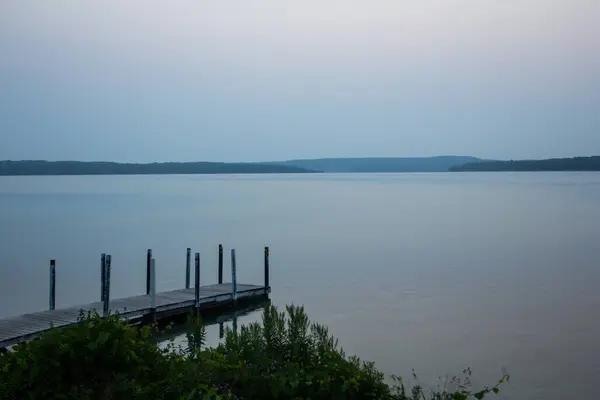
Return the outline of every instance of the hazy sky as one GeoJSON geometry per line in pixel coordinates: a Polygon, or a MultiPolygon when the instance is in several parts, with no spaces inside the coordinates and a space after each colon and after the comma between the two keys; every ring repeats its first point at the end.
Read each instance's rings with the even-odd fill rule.
{"type": "Polygon", "coordinates": [[[40,1],[4,0],[0,2],[0,159],[64,159],[132,161],[201,160],[244,161],[337,156],[422,156],[446,154],[472,155],[490,158],[532,158],[600,154],[600,0],[351,0],[147,1],[40,1]]]}

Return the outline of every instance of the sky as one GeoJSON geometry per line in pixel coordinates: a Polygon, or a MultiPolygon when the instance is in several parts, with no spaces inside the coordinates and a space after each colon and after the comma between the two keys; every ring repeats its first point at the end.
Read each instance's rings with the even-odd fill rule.
{"type": "Polygon", "coordinates": [[[126,162],[194,161],[254,161],[328,157],[470,155],[491,159],[512,159],[600,155],[600,1],[596,0],[292,0],[96,1],[51,1],[5,0],[0,2],[0,159],[103,160],[126,162]]]}

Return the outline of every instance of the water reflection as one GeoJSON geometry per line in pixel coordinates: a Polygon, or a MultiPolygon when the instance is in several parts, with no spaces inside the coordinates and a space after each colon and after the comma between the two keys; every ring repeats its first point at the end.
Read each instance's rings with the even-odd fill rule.
{"type": "MultiPolygon", "coordinates": [[[[224,338],[226,327],[230,327],[234,332],[238,332],[238,326],[242,326],[254,322],[258,322],[262,320],[262,312],[265,307],[270,304],[270,300],[261,300],[236,310],[218,315],[209,315],[203,316],[206,334],[205,347],[216,347],[224,338]]],[[[170,330],[164,330],[153,337],[161,348],[165,348],[169,343],[173,343],[176,348],[187,348],[191,345],[188,341],[186,326],[185,324],[174,325],[170,330]]]]}

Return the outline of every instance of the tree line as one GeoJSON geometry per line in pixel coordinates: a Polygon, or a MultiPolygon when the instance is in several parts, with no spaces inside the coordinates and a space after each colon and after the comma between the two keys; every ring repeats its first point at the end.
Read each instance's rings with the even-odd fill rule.
{"type": "Polygon", "coordinates": [[[301,173],[312,172],[303,168],[292,166],[273,165],[256,163],[231,163],[209,162],[174,162],[141,164],[108,162],[52,161],[0,161],[0,175],[84,175],[141,174],[243,174],[266,173],[301,173]]]}
{"type": "Polygon", "coordinates": [[[518,171],[600,171],[600,156],[594,156],[590,157],[559,158],[540,160],[498,161],[488,161],[469,163],[451,167],[449,171],[456,172],[475,172],[518,171]]]}

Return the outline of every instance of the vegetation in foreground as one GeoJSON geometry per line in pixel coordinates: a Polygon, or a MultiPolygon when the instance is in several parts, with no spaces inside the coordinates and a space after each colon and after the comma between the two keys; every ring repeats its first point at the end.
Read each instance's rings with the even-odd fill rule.
{"type": "Polygon", "coordinates": [[[240,332],[226,331],[225,340],[216,348],[204,348],[204,328],[197,318],[191,316],[188,336],[189,348],[175,348],[172,342],[167,348],[161,348],[150,341],[151,327],[130,327],[116,315],[103,319],[96,315],[81,316],[80,323],[71,327],[51,330],[36,340],[16,346],[12,351],[0,356],[0,399],[294,399],[336,399],[451,400],[480,399],[498,391],[498,386],[507,380],[507,375],[494,386],[477,391],[471,391],[469,381],[452,380],[453,390],[427,391],[418,386],[406,389],[401,378],[394,377],[392,386],[386,385],[384,375],[376,369],[373,363],[363,362],[355,357],[347,357],[325,327],[309,322],[303,308],[291,306],[281,313],[271,305],[264,310],[262,323],[255,323],[242,327],[240,332]]]}

